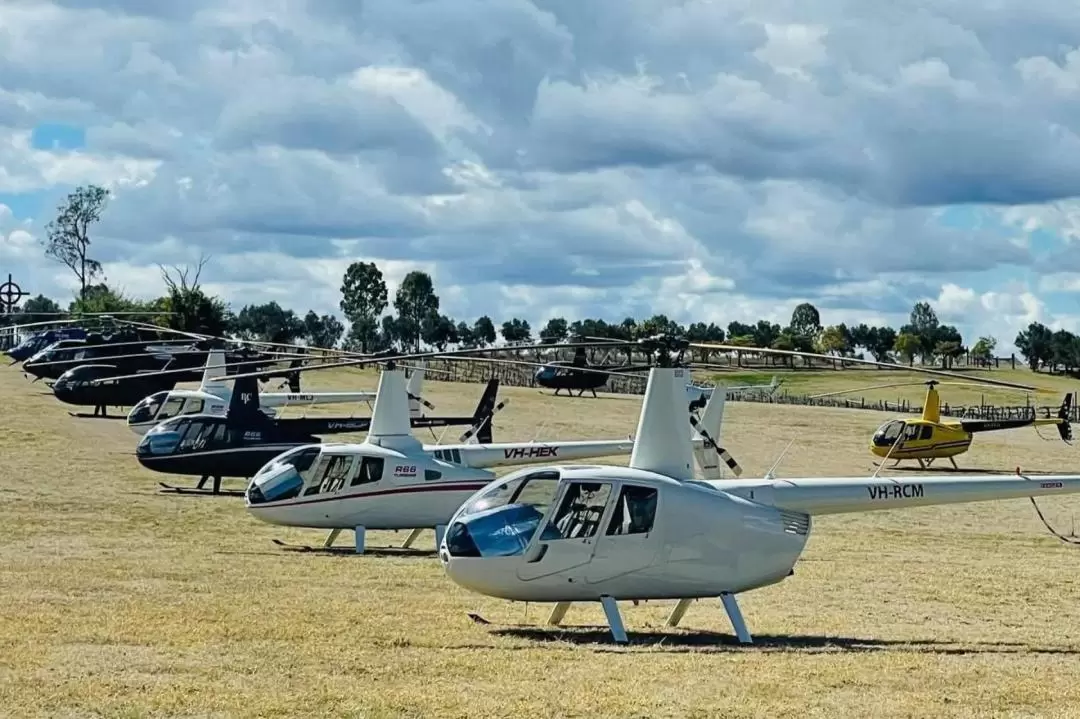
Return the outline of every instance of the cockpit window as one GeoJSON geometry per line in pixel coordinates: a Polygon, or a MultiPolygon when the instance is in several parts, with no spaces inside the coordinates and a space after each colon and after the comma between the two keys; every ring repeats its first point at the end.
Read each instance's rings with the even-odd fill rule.
{"type": "Polygon", "coordinates": [[[353,466],[355,458],[353,455],[331,455],[326,465],[323,473],[320,479],[319,493],[336,492],[345,486],[346,480],[353,466]]]}
{"type": "Polygon", "coordinates": [[[513,503],[530,504],[535,501],[539,511],[543,514],[558,488],[559,472],[550,470],[537,472],[522,471],[517,477],[512,475],[505,477],[503,482],[487,489],[467,505],[462,513],[462,516],[513,503]]]}
{"type": "Polygon", "coordinates": [[[611,535],[646,534],[652,530],[655,520],[658,494],[657,489],[628,485],[624,485],[614,509],[606,534],[611,535]]]}
{"type": "Polygon", "coordinates": [[[893,444],[899,438],[906,423],[900,420],[895,420],[887,423],[878,429],[874,436],[874,443],[881,446],[887,446],[893,444]]]}
{"type": "Polygon", "coordinates": [[[185,399],[181,397],[170,397],[158,414],[156,419],[163,420],[175,416],[179,413],[185,399]]]}
{"type": "Polygon", "coordinates": [[[384,458],[380,457],[369,457],[364,457],[360,469],[351,482],[351,486],[377,482],[382,478],[385,462],[384,458]]]}
{"type": "Polygon", "coordinates": [[[583,539],[591,537],[596,534],[608,500],[611,494],[611,484],[596,482],[574,482],[568,486],[558,512],[551,523],[559,532],[560,538],[567,539],[583,539]]]}

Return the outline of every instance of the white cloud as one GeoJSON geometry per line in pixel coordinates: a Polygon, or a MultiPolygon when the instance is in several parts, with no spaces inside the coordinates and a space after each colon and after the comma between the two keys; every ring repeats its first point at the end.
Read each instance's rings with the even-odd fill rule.
{"type": "MultiPolygon", "coordinates": [[[[990,332],[1005,344],[1024,321],[1072,322],[1045,294],[1080,287],[1056,275],[1079,271],[1080,203],[1073,199],[1080,184],[1079,22],[1063,5],[1045,0],[989,8],[974,2],[924,3],[918,9],[828,1],[813,5],[637,0],[433,0],[418,6],[394,0],[148,4],[125,0],[20,0],[0,7],[0,192],[33,196],[40,215],[76,183],[104,183],[116,192],[94,244],[110,279],[136,294],[154,294],[158,263],[193,263],[203,252],[213,255],[203,278],[236,306],[274,299],[297,310],[336,311],[341,272],[351,260],[376,261],[393,283],[414,267],[433,272],[446,312],[463,317],[521,315],[536,324],[555,314],[621,317],[662,312],[683,321],[785,321],[800,300],[817,303],[826,322],[903,322],[914,301],[927,297],[969,336],[990,332]],[[33,149],[29,131],[40,121],[85,127],[88,146],[75,152],[33,149]],[[957,226],[942,209],[956,203],[972,208],[973,226],[957,226]],[[1005,274],[1027,281],[1031,269],[1050,276],[990,291],[1005,274]]],[[[43,216],[28,224],[0,213],[0,263],[44,292],[65,293],[72,279],[39,255],[43,216]]]]}

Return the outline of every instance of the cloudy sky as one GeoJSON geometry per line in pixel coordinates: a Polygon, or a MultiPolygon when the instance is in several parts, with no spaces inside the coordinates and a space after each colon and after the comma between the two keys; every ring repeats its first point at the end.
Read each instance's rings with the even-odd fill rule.
{"type": "Polygon", "coordinates": [[[824,322],[902,322],[914,301],[927,299],[968,338],[990,333],[1007,352],[1017,331],[1032,320],[1080,331],[1080,203],[1080,6],[1058,0],[934,1],[552,0],[55,0],[5,0],[0,5],[0,273],[11,272],[26,289],[69,300],[74,282],[63,267],[44,259],[37,238],[61,198],[79,183],[103,183],[115,193],[93,243],[110,283],[135,296],[161,294],[156,263],[183,264],[211,255],[203,279],[235,306],[272,300],[297,310],[337,311],[341,274],[352,259],[376,261],[393,287],[410,268],[431,271],[446,312],[458,318],[521,316],[538,325],[552,315],[621,317],[665,313],[681,321],[787,320],[794,304],[808,299],[821,309],[824,322]]]}

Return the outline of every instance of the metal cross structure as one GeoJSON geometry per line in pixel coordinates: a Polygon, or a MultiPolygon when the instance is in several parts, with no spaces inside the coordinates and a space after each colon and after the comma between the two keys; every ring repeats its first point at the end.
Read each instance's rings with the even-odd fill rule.
{"type": "Polygon", "coordinates": [[[16,308],[23,297],[29,296],[30,293],[24,291],[18,284],[14,282],[10,272],[5,283],[0,284],[0,314],[7,314],[11,312],[16,308]]]}

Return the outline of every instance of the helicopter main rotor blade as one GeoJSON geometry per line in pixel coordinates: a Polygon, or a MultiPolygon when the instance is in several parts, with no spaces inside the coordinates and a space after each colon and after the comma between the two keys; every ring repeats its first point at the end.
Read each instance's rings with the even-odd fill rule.
{"type": "Polygon", "coordinates": [[[553,365],[549,363],[535,362],[524,360],[511,360],[499,358],[464,356],[448,356],[439,358],[457,361],[472,361],[538,368],[553,366],[559,368],[564,368],[572,372],[601,374],[611,376],[644,379],[644,375],[621,371],[616,371],[585,366],[561,365],[553,365]]]}
{"type": "MultiPolygon", "coordinates": [[[[89,384],[94,385],[117,380],[136,378],[141,378],[149,376],[161,376],[177,374],[188,374],[205,369],[205,365],[198,365],[186,368],[177,368],[147,371],[113,377],[103,378],[99,380],[90,380],[89,384]]],[[[273,356],[225,364],[223,368],[270,364],[287,361],[288,355],[280,359],[273,356]]],[[[295,371],[302,368],[292,368],[285,367],[275,370],[268,370],[268,376],[279,376],[285,373],[295,371]]],[[[236,375],[225,375],[227,376],[212,378],[216,381],[225,381],[233,379],[236,375]]],[[[93,364],[89,361],[85,364],[93,364]]]]}
{"type": "Polygon", "coordinates": [[[845,357],[839,358],[834,356],[817,353],[795,351],[711,343],[692,343],[688,345],[695,348],[722,351],[733,351],[762,354],[770,354],[782,356],[814,358],[834,361],[838,359],[843,362],[867,365],[967,380],[976,380],[982,384],[1032,391],[1038,391],[1038,388],[1029,385],[969,376],[959,373],[871,360],[845,357]]]}
{"type": "MultiPolygon", "coordinates": [[[[69,364],[79,365],[84,364],[94,364],[102,361],[149,357],[160,358],[164,355],[172,356],[191,355],[207,355],[211,350],[191,349],[193,350],[185,350],[154,352],[145,351],[114,355],[86,357],[75,359],[33,363],[35,367],[51,366],[69,364]]],[[[305,355],[274,354],[273,357],[290,358],[305,358],[305,355]]],[[[98,345],[102,346],[112,346],[110,345],[98,345]]],[[[80,351],[80,348],[73,348],[80,351]]]]}
{"type": "MultiPolygon", "coordinates": [[[[390,353],[354,359],[317,364],[299,368],[293,371],[299,372],[346,367],[357,367],[375,364],[397,362],[405,360],[460,357],[474,355],[478,353],[505,351],[519,351],[551,348],[550,344],[534,344],[532,345],[518,345],[505,347],[475,348],[446,351],[447,350],[399,354],[390,353]]],[[[240,375],[234,375],[229,378],[246,377],[259,377],[266,376],[266,372],[254,372],[240,375]]],[[[596,343],[584,343],[580,345],[567,344],[562,347],[581,346],[593,347],[596,343]]],[[[221,381],[228,378],[212,378],[216,381],[221,381]]]]}
{"type": "MultiPolygon", "coordinates": [[[[914,381],[910,382],[882,384],[842,390],[819,394],[809,395],[810,399],[830,397],[845,394],[849,394],[858,392],[909,386],[927,386],[929,382],[919,382],[914,381]]],[[[959,386],[978,387],[986,389],[986,385],[978,382],[956,382],[944,381],[940,382],[932,380],[934,384],[942,386],[959,386]]],[[[1036,388],[1035,392],[1052,392],[1052,390],[1044,390],[1040,388],[1036,388]]],[[[1027,390],[1018,389],[1014,391],[1030,394],[1027,390]]],[[[1007,390],[1011,388],[1001,388],[1007,390]]]]}

